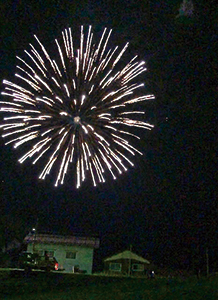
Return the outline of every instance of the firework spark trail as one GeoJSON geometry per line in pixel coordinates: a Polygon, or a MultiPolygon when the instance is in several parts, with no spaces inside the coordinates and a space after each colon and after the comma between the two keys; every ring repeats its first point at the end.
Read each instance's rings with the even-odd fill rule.
{"type": "Polygon", "coordinates": [[[145,86],[134,81],[140,74],[146,71],[145,62],[136,62],[137,55],[124,66],[122,58],[128,46],[128,42],[120,51],[117,46],[113,49],[108,49],[108,43],[112,31],[105,28],[97,46],[93,42],[93,33],[90,25],[86,36],[83,26],[81,26],[79,48],[75,49],[71,28],[65,29],[62,33],[62,43],[55,40],[57,50],[54,54],[55,59],[51,58],[49,54],[36,35],[37,46],[30,45],[30,50],[25,52],[27,60],[17,57],[21,65],[17,66],[18,71],[15,75],[19,81],[19,85],[4,79],[5,90],[1,93],[7,99],[0,102],[0,111],[8,115],[0,126],[3,131],[2,136],[7,139],[6,144],[13,143],[15,148],[25,144],[30,148],[19,160],[21,164],[28,158],[33,158],[33,165],[40,160],[44,166],[39,177],[43,179],[53,169],[57,172],[55,186],[62,184],[71,163],[75,168],[76,187],[79,188],[89,173],[94,186],[99,182],[105,182],[105,171],[109,171],[113,178],[127,170],[127,165],[134,165],[128,156],[142,153],[129,143],[126,137],[140,138],[129,130],[134,127],[152,129],[153,125],[130,117],[145,114],[138,110],[129,110],[130,106],[135,103],[154,99],[154,95],[137,96],[137,90],[145,86]],[[119,70],[119,62],[122,66],[119,70]]]}

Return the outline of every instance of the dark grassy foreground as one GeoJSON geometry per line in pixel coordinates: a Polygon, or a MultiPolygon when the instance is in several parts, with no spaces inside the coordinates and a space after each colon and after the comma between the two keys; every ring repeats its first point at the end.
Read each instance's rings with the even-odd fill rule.
{"type": "Polygon", "coordinates": [[[218,299],[218,276],[211,276],[208,278],[203,277],[199,279],[195,277],[184,279],[178,278],[174,278],[169,281],[165,278],[145,279],[110,277],[99,276],[77,275],[54,273],[33,272],[27,276],[22,272],[17,271],[5,272],[0,272],[0,299],[25,299],[29,300],[34,299],[40,300],[41,299],[51,300],[56,299],[65,300],[69,299],[80,300],[86,299],[111,300],[121,299],[129,300],[135,299],[139,300],[144,299],[148,300],[169,299],[185,299],[196,300],[194,299],[214,300],[218,299]]]}

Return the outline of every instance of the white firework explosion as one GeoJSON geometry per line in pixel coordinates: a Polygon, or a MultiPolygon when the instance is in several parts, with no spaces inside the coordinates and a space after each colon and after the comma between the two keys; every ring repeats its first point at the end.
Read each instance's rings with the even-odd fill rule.
{"type": "Polygon", "coordinates": [[[128,42],[120,51],[118,47],[108,50],[108,41],[112,31],[105,28],[98,44],[93,43],[92,26],[88,28],[85,39],[82,25],[78,49],[74,48],[71,28],[65,29],[62,33],[62,44],[55,40],[56,44],[57,60],[52,59],[39,39],[35,35],[39,51],[30,43],[31,51],[24,51],[27,59],[17,58],[21,64],[17,67],[20,72],[14,75],[18,78],[18,84],[4,80],[5,89],[1,94],[7,97],[5,101],[0,101],[0,111],[7,115],[0,126],[3,131],[2,137],[7,139],[6,144],[13,144],[15,149],[24,144],[30,148],[19,160],[21,164],[28,158],[32,158],[34,164],[40,160],[44,163],[39,178],[44,179],[51,169],[57,169],[55,186],[62,184],[71,162],[75,167],[76,185],[77,189],[90,173],[94,187],[99,182],[105,182],[104,174],[107,169],[115,180],[117,175],[127,170],[127,165],[134,165],[128,156],[142,153],[129,143],[127,137],[140,138],[131,132],[131,128],[137,127],[151,130],[153,125],[131,117],[138,116],[145,112],[129,109],[131,105],[138,102],[154,99],[154,95],[143,95],[137,96],[137,90],[145,85],[135,82],[136,77],[146,70],[144,61],[138,62],[136,56],[123,66],[122,57],[128,46],[128,42]]]}

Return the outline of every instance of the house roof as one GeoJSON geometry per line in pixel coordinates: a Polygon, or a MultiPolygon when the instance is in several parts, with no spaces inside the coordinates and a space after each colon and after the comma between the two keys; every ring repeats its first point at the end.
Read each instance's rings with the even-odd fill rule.
{"type": "Polygon", "coordinates": [[[66,236],[55,235],[47,234],[29,234],[24,238],[24,242],[28,244],[29,243],[33,243],[33,242],[37,244],[41,243],[42,244],[57,244],[74,245],[90,247],[94,248],[98,248],[100,243],[99,239],[98,238],[88,237],[66,236]]]}
{"type": "Polygon", "coordinates": [[[128,250],[125,251],[120,253],[105,259],[104,262],[112,261],[122,259],[133,259],[143,263],[149,264],[151,263],[147,260],[128,250]]]}

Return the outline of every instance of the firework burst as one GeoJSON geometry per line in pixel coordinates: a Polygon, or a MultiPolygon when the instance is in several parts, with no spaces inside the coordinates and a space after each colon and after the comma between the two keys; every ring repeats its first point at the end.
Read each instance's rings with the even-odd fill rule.
{"type": "Polygon", "coordinates": [[[137,56],[124,65],[121,59],[128,46],[128,42],[121,50],[117,47],[108,50],[108,41],[111,34],[111,30],[104,29],[98,44],[93,44],[93,35],[91,25],[88,29],[86,35],[81,25],[80,41],[76,50],[73,41],[71,28],[65,29],[62,33],[62,42],[55,41],[56,60],[51,57],[36,35],[37,47],[30,44],[30,51],[25,51],[26,59],[17,57],[20,63],[17,67],[18,71],[15,75],[18,79],[18,84],[4,80],[5,89],[1,94],[7,97],[5,101],[0,101],[0,111],[7,115],[3,120],[1,127],[3,132],[2,137],[6,139],[6,144],[14,144],[14,149],[25,144],[25,154],[18,160],[21,164],[28,158],[32,158],[33,165],[41,160],[43,166],[39,178],[44,179],[53,168],[57,172],[55,185],[63,184],[65,176],[71,163],[75,169],[76,188],[78,188],[90,173],[94,187],[99,182],[105,182],[105,171],[109,172],[113,178],[127,170],[127,166],[133,164],[129,157],[136,153],[143,154],[130,143],[129,138],[140,139],[137,135],[132,133],[131,129],[135,127],[150,129],[154,126],[133,117],[145,113],[137,110],[131,110],[132,104],[152,99],[154,95],[143,95],[137,96],[139,90],[144,85],[136,82],[137,76],[146,70],[144,62],[137,61],[137,56]]]}

